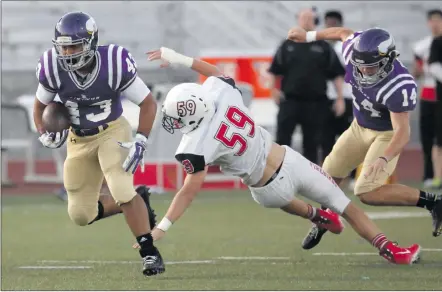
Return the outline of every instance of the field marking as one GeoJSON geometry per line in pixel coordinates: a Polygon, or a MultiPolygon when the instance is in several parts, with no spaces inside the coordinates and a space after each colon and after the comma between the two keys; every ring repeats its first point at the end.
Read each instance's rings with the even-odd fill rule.
{"type": "Polygon", "coordinates": [[[221,256],[223,257],[219,257],[216,259],[225,260],[287,260],[291,258],[289,257],[263,257],[259,256],[243,257],[221,256]]]}
{"type": "MultiPolygon", "coordinates": [[[[108,261],[98,260],[65,260],[67,261],[61,260],[42,260],[37,262],[42,263],[50,264],[48,263],[71,264],[139,264],[142,262],[140,261],[118,261],[112,260],[108,261]]],[[[213,260],[189,260],[187,261],[166,261],[165,264],[167,265],[188,264],[208,264],[215,263],[215,261],[213,260]]]]}
{"type": "Polygon", "coordinates": [[[19,269],[88,269],[93,268],[92,266],[20,266],[19,269]]]}
{"type": "MultiPolygon", "coordinates": [[[[341,253],[337,252],[321,252],[319,253],[314,253],[311,255],[316,256],[356,256],[379,255],[379,253],[365,252],[356,252],[352,253],[342,252],[341,253]]],[[[442,252],[442,249],[434,248],[422,248],[421,251],[432,252],[442,252]]]]}
{"type": "Polygon", "coordinates": [[[366,212],[367,216],[371,219],[377,220],[382,219],[391,219],[410,218],[414,218],[429,217],[429,213],[427,212],[414,212],[394,211],[385,211],[381,212],[366,212]]]}

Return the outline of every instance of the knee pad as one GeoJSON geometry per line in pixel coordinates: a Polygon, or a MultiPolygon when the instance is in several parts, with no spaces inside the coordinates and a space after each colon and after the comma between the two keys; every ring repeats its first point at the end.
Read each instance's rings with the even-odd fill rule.
{"type": "Polygon", "coordinates": [[[71,204],[68,205],[68,213],[71,220],[76,224],[80,226],[85,226],[94,221],[98,214],[98,205],[96,202],[95,205],[91,206],[69,205],[71,204]]]}

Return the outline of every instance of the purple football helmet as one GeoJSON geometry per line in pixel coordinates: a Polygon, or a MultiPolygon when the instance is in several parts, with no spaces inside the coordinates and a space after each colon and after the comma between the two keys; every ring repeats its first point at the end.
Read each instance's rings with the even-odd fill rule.
{"type": "Polygon", "coordinates": [[[64,15],[58,22],[55,27],[55,36],[52,41],[57,53],[58,62],[65,71],[75,71],[85,66],[93,60],[98,44],[98,29],[95,20],[88,14],[81,12],[71,12],[64,15]]]}
{"type": "Polygon", "coordinates": [[[373,28],[365,31],[360,35],[353,48],[351,62],[354,66],[353,74],[356,81],[363,87],[372,86],[378,83],[392,71],[393,67],[393,62],[399,55],[396,49],[395,42],[392,36],[385,30],[378,28],[373,28]]]}

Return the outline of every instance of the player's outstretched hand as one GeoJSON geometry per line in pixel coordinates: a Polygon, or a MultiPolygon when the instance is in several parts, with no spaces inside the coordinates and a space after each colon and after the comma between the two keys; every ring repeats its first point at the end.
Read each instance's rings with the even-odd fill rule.
{"type": "Polygon", "coordinates": [[[169,66],[170,64],[170,62],[163,57],[165,57],[164,54],[165,49],[173,51],[173,50],[166,48],[162,47],[162,48],[155,50],[147,52],[149,62],[150,61],[160,60],[164,61],[160,64],[161,69],[169,66]]]}
{"type": "Polygon", "coordinates": [[[303,29],[299,27],[295,27],[291,29],[290,29],[288,33],[288,39],[293,41],[296,42],[306,42],[306,31],[303,29]]]}
{"type": "Polygon", "coordinates": [[[158,228],[154,228],[152,231],[152,236],[154,241],[157,241],[163,238],[165,234],[166,233],[162,230],[158,228]]]}
{"type": "Polygon", "coordinates": [[[144,155],[146,151],[147,147],[147,137],[139,133],[137,133],[135,137],[134,142],[117,142],[121,147],[129,150],[128,156],[123,163],[122,168],[127,172],[131,172],[134,174],[139,164],[141,167],[141,172],[144,172],[144,155]]]}

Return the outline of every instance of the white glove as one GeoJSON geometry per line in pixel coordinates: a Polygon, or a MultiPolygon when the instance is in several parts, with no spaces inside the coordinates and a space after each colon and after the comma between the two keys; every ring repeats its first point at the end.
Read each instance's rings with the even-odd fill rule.
{"type": "Polygon", "coordinates": [[[129,153],[122,166],[126,172],[130,171],[134,174],[139,164],[141,167],[141,171],[144,172],[144,155],[146,151],[147,145],[147,137],[142,134],[137,133],[135,137],[135,142],[118,142],[119,145],[124,148],[129,149],[129,153]]]}
{"type": "Polygon", "coordinates": [[[68,136],[68,129],[66,129],[61,132],[55,132],[57,133],[51,132],[46,132],[41,135],[38,139],[45,147],[53,149],[58,148],[59,148],[63,145],[66,140],[68,136]]]}

